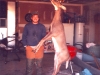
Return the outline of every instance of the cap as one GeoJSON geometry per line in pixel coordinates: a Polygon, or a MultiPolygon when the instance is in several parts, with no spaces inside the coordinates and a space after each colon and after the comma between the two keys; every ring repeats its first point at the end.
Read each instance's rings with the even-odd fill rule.
{"type": "Polygon", "coordinates": [[[33,15],[38,15],[39,17],[39,15],[38,11],[33,12],[31,13],[33,17],[33,15]]]}

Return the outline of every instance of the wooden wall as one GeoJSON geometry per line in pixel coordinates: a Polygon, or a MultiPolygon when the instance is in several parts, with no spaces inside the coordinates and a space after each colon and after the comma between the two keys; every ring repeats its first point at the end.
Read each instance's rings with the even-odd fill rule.
{"type": "Polygon", "coordinates": [[[50,23],[52,18],[51,19],[51,15],[54,10],[53,11],[53,6],[49,5],[51,4],[47,4],[43,5],[45,4],[35,3],[19,3],[19,9],[20,7],[19,11],[20,10],[19,14],[20,16],[19,15],[20,20],[19,23],[22,24],[26,23],[25,19],[24,18],[26,14],[30,12],[30,13],[34,13],[32,12],[37,11],[39,13],[41,22],[44,23],[50,23]]]}
{"type": "MultiPolygon", "coordinates": [[[[46,24],[50,24],[53,18],[54,13],[54,9],[53,4],[52,6],[50,2],[43,2],[45,3],[41,2],[18,2],[17,5],[17,17],[16,15],[17,19],[17,31],[21,30],[20,31],[22,34],[23,28],[23,24],[24,26],[27,22],[25,20],[25,16],[27,13],[31,13],[35,11],[39,11],[38,12],[40,16],[40,19],[41,23],[46,24]]],[[[75,13],[80,15],[81,13],[82,15],[82,5],[78,4],[80,5],[76,4],[75,5],[73,4],[63,4],[66,6],[67,10],[67,12],[75,13]]],[[[73,16],[73,14],[70,14],[70,16],[73,16]]]]}
{"type": "Polygon", "coordinates": [[[95,43],[100,45],[100,13],[98,13],[94,15],[94,19],[95,29],[95,43]]]}
{"type": "Polygon", "coordinates": [[[98,2],[91,3],[85,4],[83,6],[83,11],[84,9],[83,14],[85,15],[86,19],[85,29],[84,32],[85,30],[84,34],[85,32],[84,36],[85,34],[84,38],[85,40],[84,41],[85,43],[89,43],[94,42],[92,43],[99,44],[100,46],[100,1],[98,2]]]}

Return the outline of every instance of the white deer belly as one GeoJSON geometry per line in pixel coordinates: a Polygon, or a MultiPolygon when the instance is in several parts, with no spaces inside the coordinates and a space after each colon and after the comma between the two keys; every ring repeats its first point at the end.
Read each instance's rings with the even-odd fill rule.
{"type": "Polygon", "coordinates": [[[60,49],[56,39],[53,37],[52,38],[52,39],[54,46],[56,52],[60,52],[60,49]]]}

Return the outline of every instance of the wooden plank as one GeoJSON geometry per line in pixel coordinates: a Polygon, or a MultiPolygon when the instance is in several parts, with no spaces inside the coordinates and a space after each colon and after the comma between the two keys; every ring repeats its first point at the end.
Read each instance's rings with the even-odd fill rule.
{"type": "Polygon", "coordinates": [[[75,58],[71,60],[77,65],[83,68],[83,69],[87,68],[93,75],[99,75],[100,74],[100,70],[96,69],[96,68],[91,66],[91,65],[88,64],[76,57],[75,58]]]}

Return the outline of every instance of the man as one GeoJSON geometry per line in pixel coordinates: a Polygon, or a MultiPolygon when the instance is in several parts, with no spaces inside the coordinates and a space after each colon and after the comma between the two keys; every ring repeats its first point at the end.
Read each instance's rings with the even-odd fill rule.
{"type": "Polygon", "coordinates": [[[26,60],[27,58],[26,63],[26,75],[33,75],[34,70],[34,66],[35,66],[37,71],[36,70],[37,74],[38,75],[42,75],[42,65],[43,51],[44,47],[42,46],[39,50],[38,52],[35,52],[34,48],[39,42],[46,34],[46,29],[44,25],[39,22],[39,17],[38,13],[33,13],[31,17],[32,22],[29,23],[25,25],[23,32],[22,39],[23,44],[26,50],[26,60]]]}

